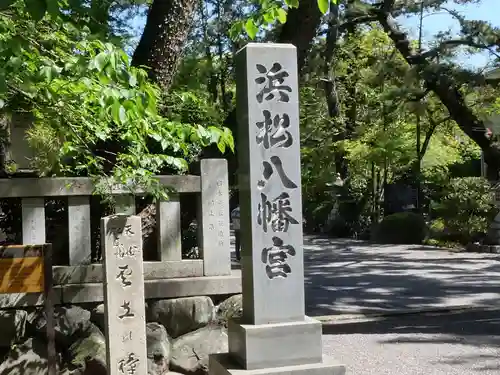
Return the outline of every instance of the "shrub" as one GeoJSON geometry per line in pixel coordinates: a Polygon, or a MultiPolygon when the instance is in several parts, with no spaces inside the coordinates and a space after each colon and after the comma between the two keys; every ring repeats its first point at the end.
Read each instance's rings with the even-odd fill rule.
{"type": "Polygon", "coordinates": [[[424,218],[420,215],[410,212],[401,212],[386,216],[379,224],[375,232],[375,241],[380,243],[403,244],[421,244],[425,238],[427,229],[424,218]]]}
{"type": "Polygon", "coordinates": [[[494,194],[489,183],[486,179],[478,177],[453,178],[438,201],[433,203],[432,208],[432,216],[442,221],[443,225],[443,231],[438,235],[442,238],[457,241],[463,244],[475,241],[486,235],[489,226],[495,215],[496,211],[494,201],[494,194]]]}

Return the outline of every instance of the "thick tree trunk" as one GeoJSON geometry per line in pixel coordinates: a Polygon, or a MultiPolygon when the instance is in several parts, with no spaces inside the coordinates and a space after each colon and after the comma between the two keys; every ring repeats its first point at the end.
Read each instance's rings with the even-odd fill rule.
{"type": "Polygon", "coordinates": [[[451,117],[466,134],[481,148],[484,153],[485,160],[488,166],[488,178],[492,180],[498,180],[500,169],[500,145],[486,137],[486,128],[484,122],[477,117],[465,102],[463,95],[459,90],[455,83],[443,70],[435,69],[428,60],[420,58],[413,50],[405,33],[399,30],[396,22],[388,10],[376,10],[377,18],[384,30],[393,41],[396,47],[401,54],[410,65],[418,67],[421,73],[421,77],[424,81],[426,87],[437,95],[443,104],[447,109],[451,117]]]}
{"type": "Polygon", "coordinates": [[[133,55],[132,64],[135,66],[145,66],[150,68],[150,77],[166,92],[169,88],[175,75],[177,67],[182,55],[182,50],[186,41],[191,24],[192,19],[198,0],[154,0],[149,10],[145,28],[138,45],[133,55]]]}
{"type": "MultiPolygon", "coordinates": [[[[192,15],[198,0],[154,0],[148,14],[147,23],[139,44],[134,53],[133,62],[135,66],[145,65],[151,69],[151,76],[166,92],[169,88],[174,76],[176,68],[182,54],[182,48],[186,39],[192,15]]],[[[281,28],[277,42],[282,43],[290,43],[296,46],[299,71],[304,67],[309,49],[321,22],[321,14],[318,8],[316,0],[301,0],[298,8],[290,11],[286,22],[281,28]]],[[[196,215],[197,204],[195,199],[184,200],[181,195],[181,205],[183,213],[182,222],[183,229],[187,228],[196,215]]],[[[228,160],[229,178],[231,186],[236,183],[235,174],[237,166],[236,154],[228,153],[224,155],[228,160]]],[[[224,125],[231,129],[236,137],[236,111],[232,110],[224,121],[224,125]]],[[[143,221],[143,226],[149,236],[153,235],[150,225],[154,222],[153,207],[147,206],[152,211],[145,215],[149,218],[143,221]]],[[[202,158],[222,156],[216,147],[209,147],[203,151],[202,158]]],[[[196,166],[192,166],[189,172],[194,173],[198,172],[196,166]]]]}

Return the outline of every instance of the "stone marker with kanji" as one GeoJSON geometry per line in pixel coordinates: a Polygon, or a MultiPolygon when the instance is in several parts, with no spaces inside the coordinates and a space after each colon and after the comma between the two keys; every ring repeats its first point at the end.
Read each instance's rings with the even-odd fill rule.
{"type": "Polygon", "coordinates": [[[103,238],[104,268],[105,283],[104,290],[108,374],[113,375],[138,375],[147,374],[146,331],[144,296],[143,260],[142,249],[141,218],[137,216],[130,216],[122,214],[101,218],[101,238],[103,238]]]}
{"type": "Polygon", "coordinates": [[[345,366],[331,362],[322,356],[322,327],[320,322],[305,315],[301,184],[297,60],[295,47],[288,44],[260,44],[250,43],[237,53],[237,94],[238,128],[237,147],[239,158],[239,181],[241,214],[243,317],[239,320],[229,321],[229,353],[211,355],[209,369],[211,375],[234,374],[303,374],[316,375],[330,374],[341,375],[345,373],[345,366]]]}

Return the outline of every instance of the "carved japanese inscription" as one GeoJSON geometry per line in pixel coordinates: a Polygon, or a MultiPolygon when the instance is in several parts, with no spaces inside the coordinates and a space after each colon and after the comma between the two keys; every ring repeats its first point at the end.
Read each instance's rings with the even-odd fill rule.
{"type": "Polygon", "coordinates": [[[108,354],[108,374],[142,374],[147,372],[147,361],[145,347],[145,320],[143,266],[142,261],[142,245],[141,220],[138,216],[116,215],[102,219],[101,227],[104,249],[105,291],[105,309],[106,313],[108,354]]]}
{"type": "Polygon", "coordinates": [[[291,87],[283,84],[285,80],[289,75],[287,71],[283,69],[281,63],[275,62],[270,69],[261,64],[256,64],[256,68],[259,74],[255,81],[258,84],[264,84],[263,86],[256,96],[257,101],[262,104],[263,100],[267,101],[275,99],[282,102],[289,102],[289,97],[288,93],[292,91],[291,87]]]}
{"type": "Polygon", "coordinates": [[[243,304],[250,307],[243,311],[243,320],[252,324],[266,324],[304,319],[304,294],[300,147],[298,95],[299,91],[296,60],[296,49],[291,45],[264,43],[248,43],[236,56],[237,81],[238,155],[238,182],[240,190],[241,227],[246,229],[241,231],[243,298],[243,304]]]}
{"type": "MultiPolygon", "coordinates": [[[[298,126],[298,124],[291,124],[289,115],[285,113],[275,113],[266,109],[262,111],[264,120],[255,123],[259,130],[255,140],[258,145],[271,152],[269,159],[262,162],[263,168],[262,178],[256,183],[260,191],[266,187],[273,175],[277,178],[276,184],[280,184],[281,192],[278,196],[270,198],[264,193],[260,194],[261,200],[258,204],[258,211],[257,222],[266,234],[270,228],[275,233],[288,231],[291,224],[299,224],[299,220],[293,216],[293,206],[290,200],[290,195],[286,190],[295,189],[299,186],[286,174],[281,156],[273,154],[274,148],[288,149],[294,143],[292,135],[288,129],[292,126],[298,126]]],[[[264,100],[270,100],[278,96],[278,100],[282,102],[289,102],[289,93],[293,92],[291,87],[284,84],[286,79],[289,75],[282,67],[280,63],[275,62],[270,70],[259,64],[255,65],[259,73],[266,76],[254,79],[257,84],[267,83],[263,89],[257,94],[257,100],[260,104],[264,100]]],[[[283,240],[276,235],[272,237],[273,245],[262,250],[262,261],[266,264],[266,274],[271,279],[278,277],[285,277],[293,271],[287,261],[288,255],[295,255],[295,249],[290,245],[283,245],[283,240]]]]}

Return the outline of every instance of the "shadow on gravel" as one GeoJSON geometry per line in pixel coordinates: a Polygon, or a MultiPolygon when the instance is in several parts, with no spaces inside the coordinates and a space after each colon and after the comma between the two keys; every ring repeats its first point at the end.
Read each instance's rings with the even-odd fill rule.
{"type": "Polygon", "coordinates": [[[348,313],[373,313],[404,309],[423,309],[455,305],[496,306],[500,300],[500,256],[495,254],[457,253],[425,246],[406,245],[381,245],[360,241],[324,238],[316,236],[306,236],[304,243],[305,281],[307,314],[312,316],[348,313]]]}
{"type": "Polygon", "coordinates": [[[386,318],[379,321],[346,323],[347,324],[323,324],[323,335],[387,335],[388,337],[377,342],[382,345],[396,344],[420,344],[424,345],[437,344],[451,344],[471,346],[471,354],[461,355],[459,357],[445,356],[438,361],[443,364],[456,365],[472,364],[475,368],[475,372],[500,370],[499,352],[500,342],[500,310],[495,310],[455,313],[438,315],[426,314],[419,314],[386,318]],[[492,348],[491,355],[483,353],[474,353],[474,348],[492,348]]]}

